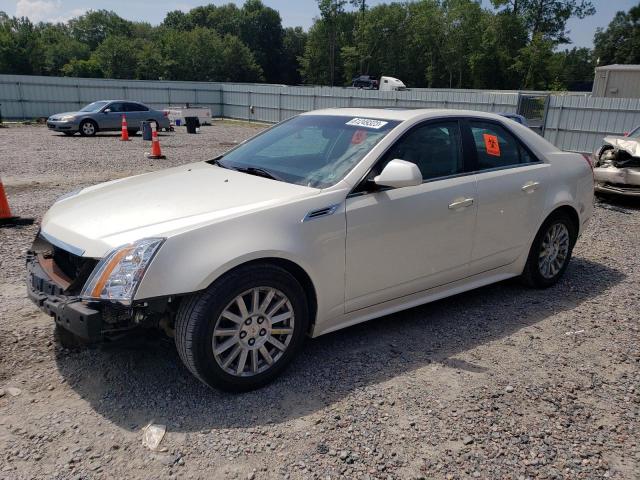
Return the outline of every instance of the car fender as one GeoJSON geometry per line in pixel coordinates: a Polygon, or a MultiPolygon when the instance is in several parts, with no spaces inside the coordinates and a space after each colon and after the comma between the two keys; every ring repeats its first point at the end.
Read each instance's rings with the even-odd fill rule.
{"type": "Polygon", "coordinates": [[[297,202],[239,216],[196,228],[168,237],[149,266],[135,295],[135,300],[188,294],[204,290],[227,272],[240,265],[260,259],[276,258],[292,262],[305,271],[314,286],[318,307],[318,319],[344,310],[344,284],[346,223],[344,205],[345,192],[332,192],[326,195],[320,195],[297,202]],[[331,214],[308,221],[303,220],[308,212],[334,203],[342,197],[341,202],[331,214]]]}

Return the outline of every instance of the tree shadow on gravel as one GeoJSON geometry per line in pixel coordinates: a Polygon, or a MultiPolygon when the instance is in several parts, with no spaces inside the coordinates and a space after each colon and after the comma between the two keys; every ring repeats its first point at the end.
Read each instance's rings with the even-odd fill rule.
{"type": "Polygon", "coordinates": [[[192,376],[181,363],[172,342],[134,338],[75,353],[59,353],[57,359],[59,370],[70,386],[105,418],[126,429],[139,429],[151,420],[167,424],[171,431],[201,431],[219,428],[249,427],[282,422],[310,414],[337,401],[357,389],[385,381],[435,362],[471,372],[481,373],[489,369],[454,358],[458,354],[482,344],[495,341],[562,311],[570,310],[620,283],[625,275],[604,265],[580,258],[574,258],[561,282],[549,290],[534,290],[523,287],[516,281],[506,281],[352,327],[308,341],[303,352],[280,378],[263,389],[243,394],[232,394],[208,389],[192,376]]]}

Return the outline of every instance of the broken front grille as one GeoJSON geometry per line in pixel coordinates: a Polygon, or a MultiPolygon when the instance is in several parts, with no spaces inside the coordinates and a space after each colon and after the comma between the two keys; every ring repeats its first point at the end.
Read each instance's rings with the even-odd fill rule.
{"type": "Polygon", "coordinates": [[[55,276],[67,279],[68,284],[63,286],[65,295],[75,295],[80,293],[80,291],[98,262],[96,259],[78,256],[71,253],[52,244],[39,234],[33,245],[32,250],[41,260],[41,264],[47,270],[47,265],[51,262],[50,267],[54,275],[52,279],[56,280],[55,276]]]}

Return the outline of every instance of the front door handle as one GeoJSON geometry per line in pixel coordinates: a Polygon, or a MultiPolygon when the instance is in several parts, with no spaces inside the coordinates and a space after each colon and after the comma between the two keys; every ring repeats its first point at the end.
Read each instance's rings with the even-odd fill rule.
{"type": "Polygon", "coordinates": [[[457,199],[455,200],[450,204],[448,206],[449,209],[454,210],[465,208],[470,206],[474,203],[474,199],[472,198],[465,198],[461,199],[457,199]]]}
{"type": "Polygon", "coordinates": [[[521,188],[521,190],[526,193],[531,193],[538,189],[540,185],[540,183],[536,181],[531,181],[524,184],[521,188]]]}

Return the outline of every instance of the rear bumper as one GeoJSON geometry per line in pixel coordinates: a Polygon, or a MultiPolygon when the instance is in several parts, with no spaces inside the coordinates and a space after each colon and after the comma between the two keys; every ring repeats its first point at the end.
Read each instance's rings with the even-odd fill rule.
{"type": "Polygon", "coordinates": [[[27,256],[27,290],[28,298],[32,301],[43,311],[54,318],[56,324],[88,342],[97,342],[102,340],[103,323],[103,313],[99,309],[81,301],[79,297],[69,296],[64,295],[62,288],[51,279],[39,263],[37,255],[30,252],[27,256]]]}

